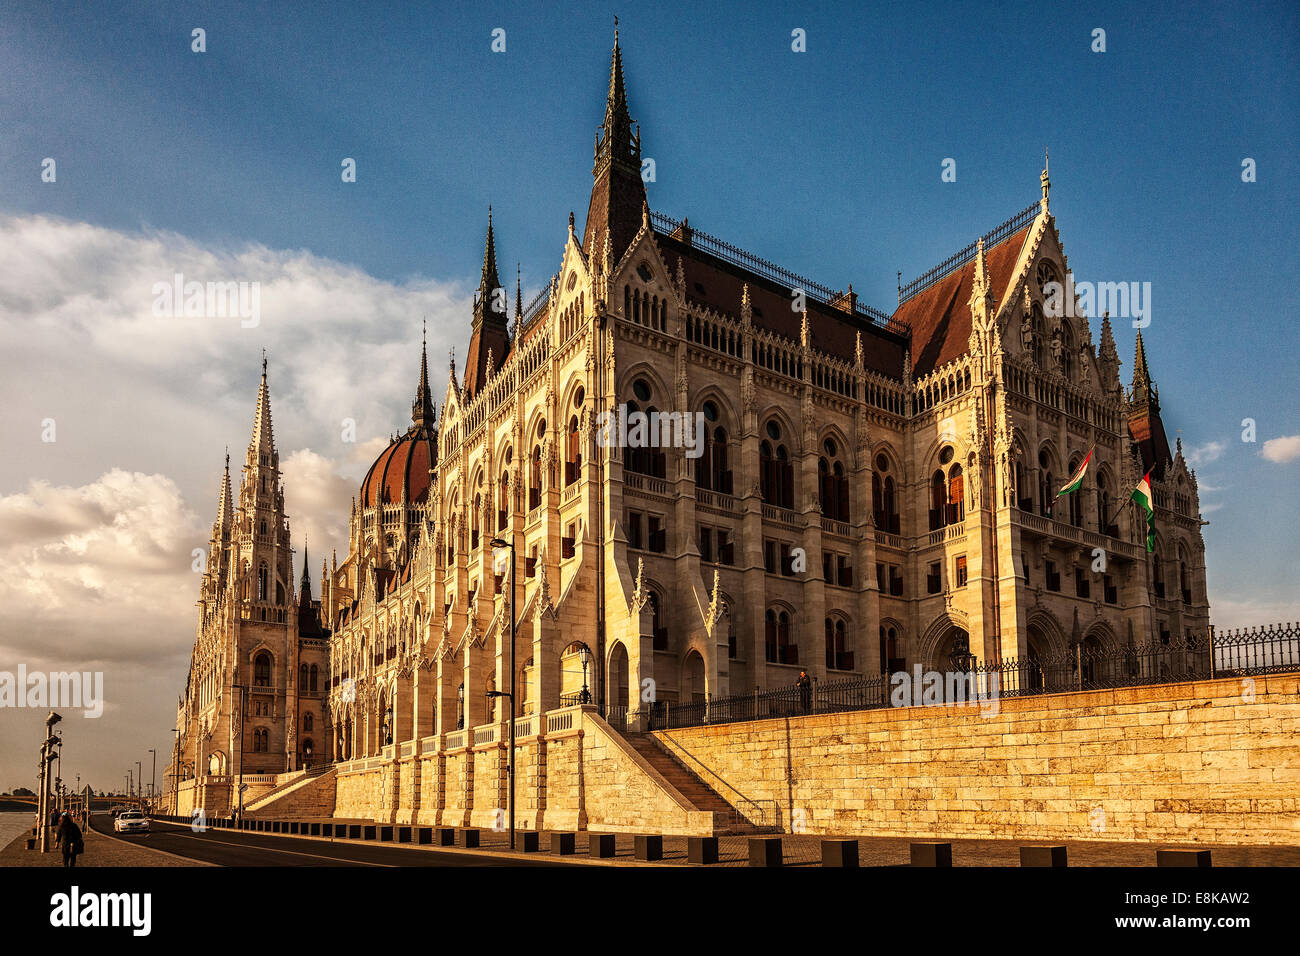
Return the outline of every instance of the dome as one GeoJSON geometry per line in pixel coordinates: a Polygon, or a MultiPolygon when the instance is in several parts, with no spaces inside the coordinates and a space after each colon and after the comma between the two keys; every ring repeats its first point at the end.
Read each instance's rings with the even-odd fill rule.
{"type": "Polygon", "coordinates": [[[385,449],[370,468],[361,486],[359,503],[363,509],[401,501],[404,481],[406,485],[408,503],[421,505],[427,501],[431,482],[430,469],[436,461],[436,453],[431,438],[422,430],[414,429],[396,440],[385,449]]]}

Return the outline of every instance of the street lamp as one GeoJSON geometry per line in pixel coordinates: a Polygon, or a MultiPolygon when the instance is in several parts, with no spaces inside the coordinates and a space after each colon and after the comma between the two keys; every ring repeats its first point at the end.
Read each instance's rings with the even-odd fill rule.
{"type": "Polygon", "coordinates": [[[46,735],[41,748],[40,770],[38,794],[38,823],[41,836],[41,853],[49,852],[49,834],[48,819],[50,811],[49,800],[49,768],[54,759],[54,750],[61,742],[51,729],[63,718],[52,710],[46,718],[46,735]]]}
{"type": "Polygon", "coordinates": [[[508,803],[508,820],[510,848],[515,849],[515,761],[515,725],[516,704],[514,692],[516,680],[515,568],[516,564],[513,534],[510,542],[494,536],[489,543],[494,549],[494,568],[499,568],[507,556],[510,564],[510,674],[508,682],[509,691],[488,691],[488,697],[504,697],[509,700],[510,710],[509,723],[508,776],[509,780],[508,803]]]}
{"type": "Polygon", "coordinates": [[[588,668],[591,657],[591,651],[588,645],[584,642],[579,645],[579,655],[583,670],[583,686],[579,696],[579,704],[591,704],[591,696],[588,685],[588,668]]]}

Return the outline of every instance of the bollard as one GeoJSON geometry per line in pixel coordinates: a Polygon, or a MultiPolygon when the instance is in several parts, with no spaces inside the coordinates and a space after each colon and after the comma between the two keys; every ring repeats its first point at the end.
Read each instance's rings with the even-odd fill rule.
{"type": "Polygon", "coordinates": [[[590,834],[589,839],[589,856],[603,859],[616,857],[616,837],[612,834],[590,834]]]}
{"type": "Polygon", "coordinates": [[[347,835],[349,839],[360,839],[362,835],[362,829],[361,825],[355,824],[347,824],[347,835]]]}
{"type": "Polygon", "coordinates": [[[662,836],[656,835],[637,835],[634,839],[634,858],[639,861],[661,861],[663,857],[663,845],[662,836]]]}
{"type": "Polygon", "coordinates": [[[717,863],[719,858],[718,838],[711,836],[702,836],[700,837],[688,837],[688,863],[706,865],[717,863]]]}
{"type": "Polygon", "coordinates": [[[550,853],[558,855],[572,855],[575,851],[575,847],[576,835],[571,832],[553,832],[550,837],[550,853]]]}
{"type": "Polygon", "coordinates": [[[822,867],[832,867],[855,868],[859,866],[859,846],[857,840],[839,839],[823,839],[821,843],[822,867]]]}
{"type": "Polygon", "coordinates": [[[416,842],[420,845],[429,845],[433,843],[433,828],[429,827],[419,827],[416,831],[416,842]]]}
{"type": "Polygon", "coordinates": [[[1067,849],[1065,845],[1052,845],[1048,846],[1020,846],[1020,867],[1067,867],[1067,849]]]}
{"type": "Polygon", "coordinates": [[[1173,850],[1159,849],[1156,855],[1156,867],[1199,867],[1203,868],[1212,866],[1210,850],[1173,850]]]}
{"type": "Polygon", "coordinates": [[[910,844],[911,867],[952,867],[951,843],[924,842],[910,844]]]}
{"type": "Polygon", "coordinates": [[[455,846],[456,842],[455,835],[455,829],[450,827],[442,827],[437,829],[438,845],[444,847],[455,846]]]}
{"type": "Polygon", "coordinates": [[[397,831],[397,842],[402,843],[408,843],[412,842],[412,827],[408,826],[400,826],[397,831]]]}
{"type": "Polygon", "coordinates": [[[524,853],[539,852],[539,835],[537,831],[525,831],[518,835],[522,838],[522,848],[524,853]]]}
{"type": "Polygon", "coordinates": [[[321,836],[322,830],[322,824],[318,822],[309,824],[309,831],[308,835],[317,837],[321,836]]]}
{"type": "Polygon", "coordinates": [[[379,826],[378,838],[380,842],[393,842],[395,835],[395,828],[390,825],[379,826]]]}
{"type": "Polygon", "coordinates": [[[322,824],[321,831],[321,835],[332,839],[335,835],[335,826],[332,822],[322,824]]]}
{"type": "Polygon", "coordinates": [[[749,867],[779,867],[783,865],[783,858],[782,839],[778,837],[751,837],[748,842],[749,846],[749,867]]]}
{"type": "Polygon", "coordinates": [[[465,848],[478,848],[480,845],[480,831],[477,829],[468,828],[461,831],[462,837],[462,843],[465,848]]]}

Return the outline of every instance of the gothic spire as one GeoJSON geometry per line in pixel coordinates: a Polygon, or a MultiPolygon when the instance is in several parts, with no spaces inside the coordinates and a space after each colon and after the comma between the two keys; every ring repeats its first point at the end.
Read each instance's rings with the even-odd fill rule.
{"type": "Polygon", "coordinates": [[[300,586],[300,594],[303,600],[310,602],[311,598],[311,580],[309,564],[309,556],[306,538],[304,538],[303,564],[303,568],[300,586]]]}
{"type": "Polygon", "coordinates": [[[496,261],[496,255],[491,205],[489,205],[489,215],[482,271],[479,289],[480,296],[490,297],[494,290],[500,286],[496,261]]]}
{"type": "Polygon", "coordinates": [[[258,462],[260,454],[275,455],[267,371],[267,359],[263,351],[262,370],[253,429],[249,447],[249,452],[254,463],[258,462]]]}
{"type": "Polygon", "coordinates": [[[422,333],[422,344],[420,373],[415,400],[412,406],[412,414],[413,430],[417,431],[428,430],[434,425],[435,417],[428,380],[427,355],[427,320],[422,333]]]}
{"type": "Polygon", "coordinates": [[[611,57],[605,114],[594,144],[593,187],[583,236],[583,250],[589,259],[603,255],[608,244],[611,259],[617,262],[641,228],[642,208],[646,201],[645,187],[641,175],[640,137],[629,114],[620,44],[616,26],[614,45],[611,57]]]}
{"type": "Polygon", "coordinates": [[[233,526],[233,514],[232,491],[229,466],[230,458],[228,448],[225,457],[225,465],[219,495],[218,513],[214,530],[214,538],[218,541],[229,535],[233,526]]]}
{"type": "Polygon", "coordinates": [[[1158,394],[1152,381],[1148,368],[1141,332],[1137,333],[1135,353],[1135,365],[1132,385],[1133,389],[1133,400],[1137,402],[1158,404],[1158,394]]]}

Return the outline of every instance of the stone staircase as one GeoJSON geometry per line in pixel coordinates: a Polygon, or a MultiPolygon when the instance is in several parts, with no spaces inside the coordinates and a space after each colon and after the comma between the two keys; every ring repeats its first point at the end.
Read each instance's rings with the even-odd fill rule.
{"type": "Polygon", "coordinates": [[[720,795],[658,745],[652,735],[641,733],[628,733],[623,735],[628,744],[685,797],[697,811],[714,813],[714,835],[752,833],[758,830],[720,795]]]}
{"type": "Polygon", "coordinates": [[[282,812],[292,806],[294,810],[314,809],[319,805],[323,810],[325,803],[329,804],[324,816],[330,816],[333,811],[333,794],[326,791],[333,791],[334,769],[332,765],[326,764],[310,768],[260,795],[253,801],[244,806],[245,816],[256,816],[271,809],[273,804],[280,803],[275,809],[282,812]],[[305,800],[285,799],[308,790],[312,791],[310,798],[305,800]],[[319,782],[321,786],[313,786],[319,782]]]}

